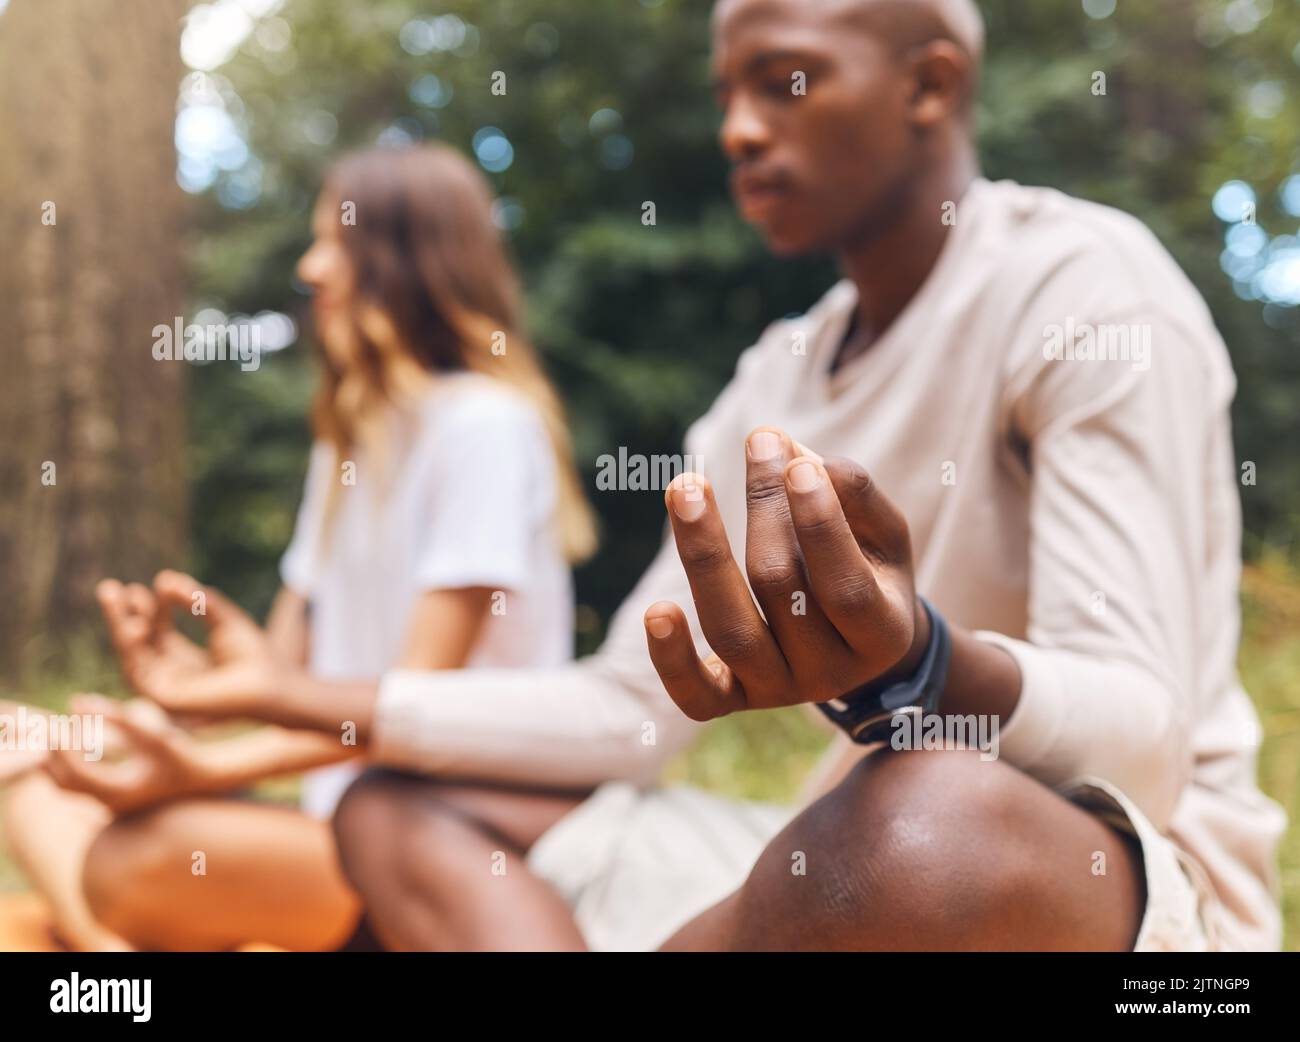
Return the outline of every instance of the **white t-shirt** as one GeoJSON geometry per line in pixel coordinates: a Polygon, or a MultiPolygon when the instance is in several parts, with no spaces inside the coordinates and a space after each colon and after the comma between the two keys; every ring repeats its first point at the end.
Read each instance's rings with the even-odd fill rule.
{"type": "MultiPolygon", "coordinates": [[[[571,573],[562,554],[554,521],[558,495],[555,462],[548,434],[535,408],[513,390],[484,375],[457,373],[439,377],[418,408],[402,421],[393,413],[387,476],[360,453],[338,465],[332,445],[315,444],[293,537],[280,565],[283,584],[310,600],[310,671],[321,678],[340,680],[378,679],[402,654],[411,609],[424,591],[478,586],[500,591],[466,667],[557,667],[572,657],[573,607],[571,573]],[[334,515],[326,536],[323,525],[330,482],[338,482],[334,515]]],[[[327,817],[359,768],[353,763],[312,771],[303,782],[303,806],[311,815],[327,817]]]]}

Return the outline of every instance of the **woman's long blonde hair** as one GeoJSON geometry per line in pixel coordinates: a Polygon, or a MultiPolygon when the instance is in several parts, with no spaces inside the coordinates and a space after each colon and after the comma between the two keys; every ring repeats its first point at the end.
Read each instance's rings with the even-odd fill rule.
{"type": "Polygon", "coordinates": [[[321,331],[323,372],[312,410],[316,436],[333,444],[339,462],[359,446],[378,460],[384,459],[388,411],[411,400],[427,383],[430,374],[467,370],[498,379],[521,394],[537,409],[549,434],[558,476],[557,535],[566,558],[573,563],[589,557],[596,545],[595,521],[574,465],[568,426],[559,397],[546,376],[535,349],[522,333],[520,285],[492,216],[491,188],[470,162],[452,147],[437,144],[402,150],[368,150],[346,156],[330,169],[321,192],[341,216],[341,238],[353,268],[354,288],[346,319],[321,331]]]}

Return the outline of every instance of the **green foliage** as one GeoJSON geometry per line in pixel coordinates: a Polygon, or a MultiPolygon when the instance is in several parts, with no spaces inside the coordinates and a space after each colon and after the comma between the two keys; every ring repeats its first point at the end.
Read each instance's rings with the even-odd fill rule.
{"type": "MultiPolygon", "coordinates": [[[[273,53],[253,37],[215,74],[261,173],[261,195],[248,210],[221,206],[222,183],[198,199],[193,304],[249,313],[270,307],[306,317],[292,265],[306,243],[312,195],[327,164],[346,148],[370,145],[394,125],[410,138],[439,137],[469,152],[480,128],[497,127],[514,146],[513,164],[491,177],[498,191],[523,209],[511,239],[529,288],[532,330],[570,406],[579,464],[594,491],[595,459],[603,452],[676,452],[686,425],[703,411],[732,371],[737,354],[773,319],[808,306],[836,275],[827,261],[779,262],[769,257],[729,204],[708,86],[708,4],[678,0],[593,5],[575,0],[446,3],[438,9],[475,28],[458,50],[412,55],[398,45],[403,24],[432,13],[407,0],[290,0],[279,14],[291,28],[289,48],[273,53]],[[322,112],[337,120],[337,139],[313,144],[306,129],[322,112]],[[441,85],[435,106],[414,101],[412,87],[432,74],[441,85]],[[656,226],[641,225],[641,204],[656,203],[656,226]],[[631,162],[616,168],[622,138],[631,143],[631,162]],[[506,73],[505,96],[490,91],[495,71],[506,73]]],[[[1296,224],[1278,209],[1271,189],[1296,168],[1294,100],[1273,120],[1252,116],[1244,100],[1252,83],[1295,78],[1290,46],[1300,35],[1300,7],[1280,4],[1254,33],[1232,35],[1212,48],[1198,41],[1190,8],[1221,24],[1221,4],[1124,4],[1107,20],[1091,21],[1074,0],[1022,3],[988,0],[989,50],[978,122],[986,173],[1060,188],[1137,213],[1161,236],[1207,297],[1233,352],[1242,385],[1236,412],[1239,457],[1258,463],[1259,484],[1242,489],[1251,542],[1291,546],[1300,509],[1300,458],[1286,449],[1300,376],[1296,312],[1238,299],[1217,264],[1224,229],[1208,205],[1217,186],[1234,177],[1250,181],[1261,196],[1260,223],[1276,232],[1296,224]],[[1106,96],[1090,91],[1095,70],[1107,73],[1106,96]]],[[[193,442],[195,569],[220,581],[248,605],[264,609],[276,582],[274,563],[289,534],[308,443],[305,413],[312,379],[309,335],[251,375],[214,365],[195,374],[193,442]]],[[[654,551],[663,523],[654,492],[593,494],[605,526],[604,550],[579,576],[585,649],[654,551]]]]}

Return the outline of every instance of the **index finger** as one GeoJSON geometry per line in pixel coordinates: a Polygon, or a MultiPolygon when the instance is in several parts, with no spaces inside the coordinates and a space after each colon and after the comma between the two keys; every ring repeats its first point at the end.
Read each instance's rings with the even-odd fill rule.
{"type": "Polygon", "coordinates": [[[100,606],[112,643],[120,658],[130,654],[138,645],[148,637],[148,624],[131,608],[124,585],[113,578],[100,581],[96,588],[96,598],[100,606]]]}

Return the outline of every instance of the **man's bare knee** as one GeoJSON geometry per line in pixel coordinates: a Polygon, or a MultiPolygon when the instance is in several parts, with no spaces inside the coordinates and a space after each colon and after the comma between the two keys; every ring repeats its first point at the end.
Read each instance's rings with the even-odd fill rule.
{"type": "MultiPolygon", "coordinates": [[[[1122,862],[1127,857],[1121,839],[1056,794],[1004,764],[981,761],[973,752],[874,753],[859,764],[843,783],[796,818],[767,847],[741,891],[736,918],[738,947],[933,949],[1051,946],[1071,919],[1086,912],[1086,903],[1061,900],[1078,889],[1087,871],[1085,848],[1107,842],[1122,862]],[[1077,831],[1078,875],[1066,879],[1075,852],[1061,832],[1063,824],[1077,831]]],[[[1104,944],[1112,947],[1123,934],[1116,931],[1104,944]]]]}

